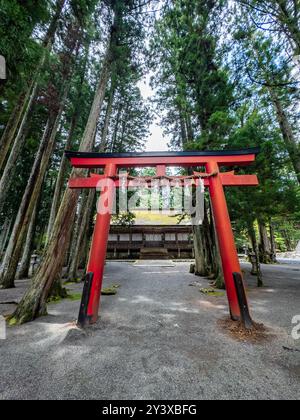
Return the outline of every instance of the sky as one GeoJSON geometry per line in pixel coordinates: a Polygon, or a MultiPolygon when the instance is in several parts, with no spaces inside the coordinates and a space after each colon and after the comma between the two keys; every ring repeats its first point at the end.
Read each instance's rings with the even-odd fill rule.
{"type": "MultiPolygon", "coordinates": [[[[151,124],[150,129],[150,136],[146,145],[146,151],[168,151],[168,145],[169,139],[163,136],[163,130],[160,126],[160,119],[158,115],[155,121],[151,124]]],[[[139,83],[139,87],[141,91],[142,97],[146,100],[154,96],[154,91],[150,85],[150,81],[151,75],[149,74],[139,83]]]]}

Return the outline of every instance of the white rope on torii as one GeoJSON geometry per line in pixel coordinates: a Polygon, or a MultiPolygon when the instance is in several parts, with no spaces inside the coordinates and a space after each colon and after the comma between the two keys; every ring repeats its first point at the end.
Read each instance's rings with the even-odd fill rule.
{"type": "Polygon", "coordinates": [[[154,180],[165,180],[173,182],[174,181],[194,180],[197,179],[207,179],[215,176],[218,175],[218,172],[209,173],[205,174],[194,172],[194,175],[186,176],[170,176],[166,175],[144,176],[132,176],[127,173],[122,174],[122,176],[117,176],[113,178],[118,179],[119,179],[123,177],[129,180],[138,181],[148,183],[154,180]]]}

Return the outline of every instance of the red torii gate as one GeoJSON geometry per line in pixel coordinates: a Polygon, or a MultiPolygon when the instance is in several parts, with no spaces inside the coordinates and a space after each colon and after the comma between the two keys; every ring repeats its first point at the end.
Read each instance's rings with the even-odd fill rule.
{"type": "MultiPolygon", "coordinates": [[[[96,169],[100,168],[104,169],[104,175],[91,174],[88,178],[70,178],[69,183],[69,189],[96,188],[100,179],[109,179],[113,181],[116,187],[120,186],[118,173],[119,169],[131,168],[156,167],[157,177],[166,177],[166,167],[206,167],[206,174],[194,173],[195,182],[203,177],[205,187],[209,188],[225,281],[230,313],[233,320],[242,320],[247,328],[251,328],[251,320],[238,255],[236,248],[224,191],[224,186],[257,186],[259,183],[256,175],[236,175],[232,172],[220,172],[220,167],[229,167],[250,165],[255,159],[260,149],[246,149],[248,150],[224,151],[184,152],[123,153],[119,154],[109,153],[105,154],[77,152],[66,152],[66,155],[74,168],[96,169]]],[[[78,321],[79,326],[95,323],[98,318],[101,291],[111,219],[111,215],[108,211],[106,214],[97,214],[83,294],[78,321]]],[[[107,186],[105,193],[112,199],[113,191],[107,186]]],[[[183,180],[185,176],[177,178],[183,180]]]]}

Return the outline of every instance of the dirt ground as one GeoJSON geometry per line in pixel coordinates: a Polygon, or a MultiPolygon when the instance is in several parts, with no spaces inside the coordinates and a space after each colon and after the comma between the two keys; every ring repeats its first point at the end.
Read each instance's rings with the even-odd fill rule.
{"type": "MultiPolygon", "coordinates": [[[[117,284],[121,286],[115,296],[102,296],[100,322],[82,334],[72,328],[69,323],[76,319],[79,307],[79,295],[83,284],[67,286],[74,298],[49,305],[49,315],[26,325],[7,328],[7,340],[0,340],[0,399],[189,399],[300,399],[300,341],[292,338],[292,318],[300,313],[300,264],[263,266],[265,286],[262,290],[255,287],[255,278],[249,275],[250,265],[243,264],[247,282],[249,299],[254,320],[265,326],[264,339],[256,341],[235,338],[227,328],[228,310],[225,294],[207,295],[198,290],[209,287],[208,280],[188,274],[189,262],[174,263],[166,261],[129,263],[111,262],[107,264],[104,286],[117,284]]],[[[4,314],[12,311],[27,285],[28,281],[18,281],[16,290],[0,291],[0,313],[4,314]]]]}

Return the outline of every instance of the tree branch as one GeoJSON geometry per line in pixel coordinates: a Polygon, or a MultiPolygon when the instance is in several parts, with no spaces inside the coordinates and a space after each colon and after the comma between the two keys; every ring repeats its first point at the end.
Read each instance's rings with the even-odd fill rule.
{"type": "Polygon", "coordinates": [[[268,87],[283,87],[292,86],[298,83],[300,82],[294,82],[276,83],[270,83],[266,81],[260,81],[254,78],[251,74],[249,68],[246,68],[246,72],[251,82],[257,84],[261,86],[268,87]]]}

